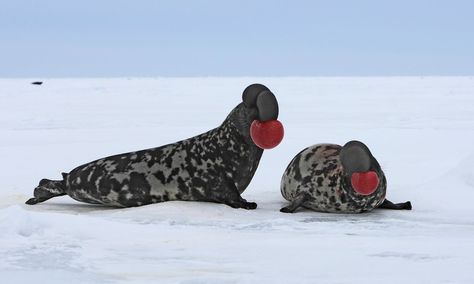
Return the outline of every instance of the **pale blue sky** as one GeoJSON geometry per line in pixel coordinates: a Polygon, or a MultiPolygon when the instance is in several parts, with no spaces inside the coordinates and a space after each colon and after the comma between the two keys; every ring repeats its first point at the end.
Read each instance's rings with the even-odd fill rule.
{"type": "Polygon", "coordinates": [[[0,0],[0,77],[183,76],[245,76],[398,75],[474,75],[474,1],[399,0],[309,1],[216,1],[210,0],[182,1],[178,0],[160,1],[81,0],[77,1],[55,0],[0,0]]]}

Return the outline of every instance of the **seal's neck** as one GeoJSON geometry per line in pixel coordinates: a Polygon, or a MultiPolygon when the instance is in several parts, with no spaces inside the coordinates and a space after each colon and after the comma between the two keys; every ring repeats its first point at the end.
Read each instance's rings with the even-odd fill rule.
{"type": "Polygon", "coordinates": [[[214,145],[219,145],[215,150],[220,152],[219,154],[223,159],[227,174],[234,182],[240,193],[242,193],[248,185],[253,177],[258,166],[260,160],[263,153],[262,149],[255,145],[250,137],[249,130],[247,135],[241,128],[243,124],[236,123],[236,119],[231,113],[225,121],[218,127],[212,130],[210,134],[214,145]]]}

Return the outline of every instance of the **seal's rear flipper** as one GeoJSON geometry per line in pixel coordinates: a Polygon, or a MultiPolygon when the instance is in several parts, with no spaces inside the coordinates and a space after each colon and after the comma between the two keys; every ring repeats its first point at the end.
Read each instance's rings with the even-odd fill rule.
{"type": "Polygon", "coordinates": [[[45,179],[42,179],[39,184],[34,190],[34,197],[29,199],[25,203],[29,205],[33,205],[38,203],[43,202],[51,198],[58,196],[66,195],[65,187],[64,185],[64,181],[57,181],[45,179]]]}
{"type": "Polygon", "coordinates": [[[297,209],[303,205],[303,203],[307,201],[308,200],[308,196],[306,193],[302,192],[300,192],[292,202],[287,206],[280,209],[280,212],[287,213],[294,213],[297,209]]]}
{"type": "Polygon", "coordinates": [[[397,203],[395,204],[390,201],[386,199],[384,201],[378,208],[386,209],[401,210],[411,210],[412,208],[411,202],[409,201],[402,203],[397,203]]]}

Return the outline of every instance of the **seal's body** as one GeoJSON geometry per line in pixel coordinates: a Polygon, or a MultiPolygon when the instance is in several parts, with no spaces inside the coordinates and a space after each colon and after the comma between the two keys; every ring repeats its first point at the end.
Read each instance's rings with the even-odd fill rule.
{"type": "Polygon", "coordinates": [[[42,180],[34,192],[35,197],[28,200],[26,204],[36,204],[52,197],[66,194],[76,200],[89,203],[121,207],[128,207],[173,200],[204,201],[224,203],[235,208],[256,209],[256,203],[248,202],[240,196],[250,182],[258,166],[263,150],[254,144],[249,133],[251,123],[262,116],[262,113],[275,120],[278,115],[278,106],[273,94],[263,85],[256,84],[250,86],[244,91],[243,102],[233,109],[221,126],[195,137],[160,147],[112,156],[94,161],[75,168],[69,173],[63,173],[63,181],[42,180]],[[256,106],[256,101],[262,98],[268,103],[264,106],[256,106]]]}
{"type": "Polygon", "coordinates": [[[288,207],[281,208],[281,212],[293,212],[301,206],[315,211],[337,213],[357,213],[366,212],[378,207],[394,209],[411,209],[411,203],[394,204],[385,199],[387,185],[386,178],[379,164],[364,144],[357,141],[351,141],[343,147],[335,144],[319,144],[306,148],[294,157],[284,172],[281,183],[281,192],[284,198],[292,203],[288,207]],[[360,186],[352,177],[359,172],[366,173],[372,173],[376,180],[369,192],[358,191],[354,186],[360,186]]]}

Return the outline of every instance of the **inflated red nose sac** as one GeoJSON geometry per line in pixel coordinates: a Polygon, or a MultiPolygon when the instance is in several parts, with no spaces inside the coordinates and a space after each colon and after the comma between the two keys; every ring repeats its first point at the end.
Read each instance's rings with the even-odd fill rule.
{"type": "Polygon", "coordinates": [[[377,173],[373,171],[369,171],[365,172],[356,172],[352,174],[351,178],[351,182],[352,186],[356,192],[362,195],[369,195],[375,192],[379,184],[379,179],[377,173]]]}
{"type": "Polygon", "coordinates": [[[275,120],[264,121],[254,120],[251,125],[250,130],[250,135],[254,143],[259,147],[263,149],[270,149],[275,147],[282,141],[284,134],[284,130],[283,126],[281,122],[275,119],[275,120]]]}

